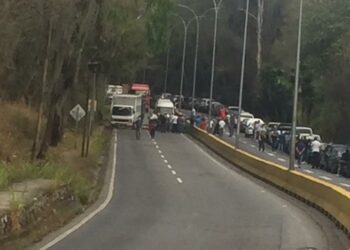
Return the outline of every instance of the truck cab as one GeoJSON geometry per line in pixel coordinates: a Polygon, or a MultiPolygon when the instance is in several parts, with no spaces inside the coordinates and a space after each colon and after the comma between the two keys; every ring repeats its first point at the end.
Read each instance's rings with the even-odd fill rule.
{"type": "Polygon", "coordinates": [[[159,115],[163,115],[168,114],[171,116],[174,115],[175,109],[174,103],[169,99],[162,99],[162,98],[158,100],[156,106],[156,111],[159,115]]]}
{"type": "Polygon", "coordinates": [[[113,98],[111,106],[111,123],[113,126],[122,125],[129,126],[133,126],[134,123],[141,114],[142,112],[142,96],[140,95],[127,95],[121,94],[123,95],[115,95],[113,98]]]}

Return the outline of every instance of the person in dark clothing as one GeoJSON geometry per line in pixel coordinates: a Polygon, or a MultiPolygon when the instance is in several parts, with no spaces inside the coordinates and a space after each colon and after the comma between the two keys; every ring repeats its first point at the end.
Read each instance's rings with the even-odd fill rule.
{"type": "Polygon", "coordinates": [[[161,133],[165,133],[166,131],[166,119],[165,115],[161,114],[159,117],[160,127],[160,131],[161,133]]]}
{"type": "Polygon", "coordinates": [[[298,167],[300,168],[301,164],[303,161],[304,154],[306,149],[306,146],[302,140],[298,139],[298,141],[296,145],[296,155],[298,167]]]}
{"type": "Polygon", "coordinates": [[[285,135],[282,131],[278,137],[278,149],[283,152],[285,151],[285,135]]]}
{"type": "Polygon", "coordinates": [[[141,131],[143,124],[143,117],[144,116],[140,115],[135,122],[134,126],[136,133],[136,139],[139,140],[141,139],[141,131]]]}
{"type": "Polygon", "coordinates": [[[230,137],[233,137],[234,133],[235,123],[235,117],[232,113],[232,116],[231,114],[228,120],[229,134],[230,137]]]}
{"type": "Polygon", "coordinates": [[[216,121],[213,132],[214,135],[218,135],[219,133],[219,123],[220,122],[216,121]]]}
{"type": "Polygon", "coordinates": [[[341,166],[341,170],[344,174],[346,177],[350,177],[350,153],[348,148],[342,155],[340,162],[341,166]]]}
{"type": "Polygon", "coordinates": [[[278,135],[279,137],[278,132],[276,127],[274,127],[273,130],[272,129],[270,136],[271,134],[271,145],[272,151],[275,151],[277,149],[277,145],[278,135]]]}
{"type": "Polygon", "coordinates": [[[265,152],[263,151],[265,151],[265,147],[266,133],[266,129],[264,125],[262,127],[258,129],[257,133],[257,137],[259,145],[259,151],[265,152]]]}

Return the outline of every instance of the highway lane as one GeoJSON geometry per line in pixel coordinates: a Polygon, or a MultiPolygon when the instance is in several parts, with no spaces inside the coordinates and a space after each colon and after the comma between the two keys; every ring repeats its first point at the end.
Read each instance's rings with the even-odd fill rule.
{"type": "MultiPolygon", "coordinates": [[[[265,152],[258,152],[258,143],[254,139],[250,138],[245,138],[244,133],[240,133],[240,143],[239,147],[243,150],[260,158],[273,162],[282,166],[288,169],[289,163],[289,156],[283,152],[279,151],[272,152],[271,147],[267,144],[265,145],[266,149],[265,152]]],[[[303,164],[300,169],[296,169],[296,170],[330,183],[334,184],[350,192],[350,178],[346,178],[342,176],[339,176],[335,174],[327,172],[321,169],[312,169],[310,164],[303,164]]],[[[222,139],[231,144],[235,146],[235,136],[231,137],[227,136],[229,135],[227,127],[224,137],[222,139]]],[[[190,110],[183,110],[181,111],[189,117],[190,115],[190,110]]]]}
{"type": "MultiPolygon", "coordinates": [[[[245,138],[244,134],[240,134],[240,148],[245,151],[250,153],[263,159],[271,161],[287,168],[288,168],[289,164],[289,155],[286,154],[280,151],[272,151],[271,146],[265,143],[265,152],[258,152],[258,143],[252,138],[245,138]]],[[[346,178],[342,176],[337,176],[336,174],[330,173],[324,170],[320,169],[312,169],[311,165],[307,164],[302,164],[300,169],[296,168],[297,171],[300,171],[311,176],[315,177],[339,186],[349,191],[350,191],[350,178],[346,178]]],[[[229,137],[226,133],[223,138],[225,141],[233,145],[235,144],[235,137],[229,137]]],[[[294,166],[297,167],[297,165],[294,166]]]]}
{"type": "Polygon", "coordinates": [[[88,223],[50,249],[103,249],[147,249],[151,250],[158,249],[265,249],[269,250],[280,249],[301,249],[307,247],[318,249],[345,249],[345,244],[350,244],[338,230],[326,219],[291,198],[259,181],[231,169],[232,166],[210,155],[203,149],[183,135],[167,134],[157,134],[156,141],[151,141],[144,131],[140,141],[135,140],[134,131],[120,130],[118,134],[117,171],[115,195],[108,207],[88,223]]]}

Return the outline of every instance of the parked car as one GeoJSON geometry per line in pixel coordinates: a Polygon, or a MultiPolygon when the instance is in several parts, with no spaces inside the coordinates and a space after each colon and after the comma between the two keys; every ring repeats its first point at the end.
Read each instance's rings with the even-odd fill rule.
{"type": "Polygon", "coordinates": [[[328,144],[324,147],[326,148],[320,152],[321,158],[320,164],[322,169],[332,173],[337,173],[340,160],[343,154],[349,146],[340,144],[328,144]]]}
{"type": "MultiPolygon", "coordinates": [[[[228,106],[229,113],[232,114],[238,114],[239,110],[239,107],[237,106],[228,106]]],[[[242,111],[243,113],[243,108],[242,111]]]]}
{"type": "Polygon", "coordinates": [[[263,120],[259,118],[250,118],[252,119],[248,119],[245,124],[245,128],[244,133],[245,131],[245,137],[254,137],[255,129],[254,125],[257,123],[260,125],[261,125],[265,124],[263,120]]]}
{"type": "Polygon", "coordinates": [[[173,97],[174,96],[170,93],[162,93],[161,96],[162,99],[170,99],[170,101],[173,97]]]}
{"type": "Polygon", "coordinates": [[[281,134],[283,134],[285,132],[290,132],[292,127],[292,124],[288,123],[280,123],[277,128],[278,132],[281,134]]]}
{"type": "Polygon", "coordinates": [[[296,127],[296,136],[302,139],[304,139],[308,137],[313,136],[313,130],[311,128],[307,127],[296,127]]]}
{"type": "Polygon", "coordinates": [[[209,110],[210,99],[208,98],[201,98],[199,102],[199,104],[198,111],[203,113],[207,113],[209,110]]]}
{"type": "Polygon", "coordinates": [[[322,142],[322,140],[321,136],[317,134],[312,134],[314,135],[307,136],[306,139],[307,140],[313,141],[315,138],[320,142],[322,142]]]}

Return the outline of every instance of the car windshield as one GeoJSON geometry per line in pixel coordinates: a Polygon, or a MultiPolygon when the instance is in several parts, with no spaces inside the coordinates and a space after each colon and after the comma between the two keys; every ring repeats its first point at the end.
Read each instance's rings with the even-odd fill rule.
{"type": "Polygon", "coordinates": [[[113,107],[112,114],[112,115],[119,116],[131,116],[132,114],[132,108],[128,107],[113,107]]]}
{"type": "Polygon", "coordinates": [[[311,134],[311,130],[309,129],[297,129],[296,132],[298,135],[301,134],[311,134]]]}
{"type": "Polygon", "coordinates": [[[339,153],[341,153],[341,154],[345,152],[347,148],[347,146],[343,145],[335,145],[334,144],[333,149],[339,153]]]}
{"type": "Polygon", "coordinates": [[[167,107],[160,107],[159,110],[160,113],[163,114],[173,114],[173,108],[167,107]]]}

